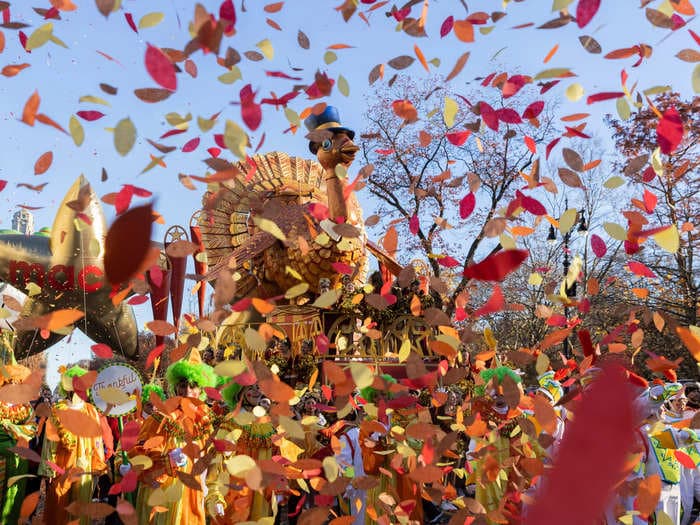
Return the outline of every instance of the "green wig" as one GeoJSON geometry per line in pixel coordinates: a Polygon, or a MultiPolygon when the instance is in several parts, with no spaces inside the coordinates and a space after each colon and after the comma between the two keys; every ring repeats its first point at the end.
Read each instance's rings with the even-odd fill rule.
{"type": "Polygon", "coordinates": [[[510,376],[510,377],[516,384],[521,383],[522,379],[515,371],[510,368],[506,366],[500,366],[495,368],[483,370],[480,374],[481,378],[487,383],[495,377],[497,378],[497,382],[499,385],[503,381],[506,376],[510,376]]]}
{"type": "Polygon", "coordinates": [[[240,384],[232,381],[226,387],[221,390],[221,395],[225,402],[230,408],[234,408],[238,403],[240,394],[243,388],[240,384]]]}
{"type": "Polygon", "coordinates": [[[485,395],[485,385],[487,384],[495,378],[494,384],[499,385],[502,383],[506,376],[510,377],[516,384],[522,383],[522,378],[513,370],[506,366],[499,366],[499,367],[488,369],[481,371],[480,376],[484,380],[484,385],[479,385],[475,390],[477,395],[485,395]]]}
{"type": "MultiPolygon", "coordinates": [[[[376,397],[377,389],[371,386],[367,386],[360,390],[360,395],[366,402],[370,403],[374,403],[376,397]]],[[[383,374],[378,377],[381,377],[387,385],[396,384],[397,380],[389,374],[383,374]]],[[[390,395],[387,389],[387,394],[390,398],[390,395]]]]}
{"type": "Polygon", "coordinates": [[[162,387],[153,383],[149,383],[143,386],[142,395],[142,403],[144,404],[150,402],[150,398],[151,392],[155,392],[155,393],[161,400],[165,400],[166,396],[164,391],[162,387]]]}
{"type": "Polygon", "coordinates": [[[84,368],[77,365],[75,365],[70,368],[64,371],[61,375],[61,380],[59,383],[59,392],[62,397],[66,397],[70,394],[65,389],[63,385],[64,378],[68,378],[72,381],[73,377],[79,377],[83,376],[88,373],[88,370],[84,368]]]}
{"type": "Polygon", "coordinates": [[[167,368],[166,377],[170,389],[174,392],[177,385],[182,381],[186,381],[191,384],[195,384],[201,388],[212,387],[216,385],[217,379],[212,367],[203,363],[181,360],[172,364],[167,368]]]}

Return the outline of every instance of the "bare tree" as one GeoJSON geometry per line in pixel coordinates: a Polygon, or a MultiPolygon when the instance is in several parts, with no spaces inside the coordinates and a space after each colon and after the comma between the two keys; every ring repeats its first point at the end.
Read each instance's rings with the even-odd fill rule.
{"type": "Polygon", "coordinates": [[[406,257],[419,256],[427,261],[433,276],[444,277],[445,268],[451,268],[453,277],[446,309],[453,312],[455,299],[467,288],[468,280],[461,276],[461,271],[481,257],[499,249],[498,239],[508,221],[518,221],[516,217],[504,217],[502,210],[513,197],[522,172],[535,168],[536,157],[524,140],[525,134],[533,140],[532,144],[548,143],[554,133],[553,118],[549,112],[540,113],[538,118],[524,119],[520,117],[530,101],[527,86],[516,96],[503,98],[500,83],[464,97],[449,92],[439,78],[421,82],[401,77],[395,83],[378,87],[365,115],[369,126],[363,134],[363,151],[366,162],[373,167],[365,179],[367,190],[380,201],[379,212],[384,220],[382,227],[395,227],[401,236],[406,257]],[[406,118],[406,114],[394,108],[405,108],[398,101],[408,101],[415,110],[415,118],[406,118]],[[445,123],[446,102],[457,106],[454,122],[445,123]],[[482,109],[503,117],[484,126],[482,109]],[[471,192],[474,198],[473,212],[469,202],[463,200],[471,192]]]}
{"type": "Polygon", "coordinates": [[[697,324],[700,295],[700,274],[696,259],[700,251],[700,235],[698,229],[700,215],[700,97],[694,97],[692,101],[683,101],[677,93],[666,93],[656,98],[654,104],[659,114],[674,106],[686,126],[684,139],[671,155],[661,155],[655,172],[651,153],[657,148],[657,134],[658,114],[648,106],[640,109],[625,121],[607,118],[620,156],[617,166],[640,192],[626,214],[630,224],[639,220],[646,230],[658,226],[676,226],[680,233],[680,245],[677,251],[671,254],[648,242],[643,244],[628,243],[627,252],[640,259],[660,277],[647,302],[649,306],[672,315],[685,324],[697,324]],[[648,200],[657,202],[653,205],[644,205],[643,196],[645,191],[648,200]]]}

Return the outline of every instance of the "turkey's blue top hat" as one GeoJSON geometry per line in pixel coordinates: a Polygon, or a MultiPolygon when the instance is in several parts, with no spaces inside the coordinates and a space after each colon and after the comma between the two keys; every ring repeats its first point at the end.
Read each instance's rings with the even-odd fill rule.
{"type": "Polygon", "coordinates": [[[322,113],[317,115],[313,114],[308,117],[304,122],[309,132],[324,130],[328,130],[332,132],[345,132],[351,140],[354,139],[355,133],[354,131],[348,128],[344,127],[340,124],[340,119],[338,109],[332,106],[327,106],[322,113]]]}

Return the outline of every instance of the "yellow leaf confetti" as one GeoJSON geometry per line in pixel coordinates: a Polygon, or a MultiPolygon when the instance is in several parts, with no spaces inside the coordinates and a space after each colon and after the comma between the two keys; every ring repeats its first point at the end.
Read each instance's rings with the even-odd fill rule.
{"type": "Polygon", "coordinates": [[[146,14],[139,20],[138,27],[139,29],[143,29],[150,28],[156,26],[162,22],[164,18],[164,13],[160,12],[152,12],[146,14]]]}
{"type": "Polygon", "coordinates": [[[246,148],[249,141],[247,133],[233,121],[227,120],[226,122],[224,136],[224,142],[227,148],[240,159],[243,160],[246,158],[246,148]]]}
{"type": "Polygon", "coordinates": [[[581,99],[584,94],[584,90],[583,86],[579,83],[574,83],[567,88],[565,93],[567,97],[570,101],[575,102],[581,99]]]}
{"type": "Polygon", "coordinates": [[[28,38],[26,44],[26,49],[30,51],[38,48],[42,46],[48,42],[51,38],[53,30],[53,24],[50,22],[36,29],[28,38]]]}
{"type": "Polygon", "coordinates": [[[72,115],[69,121],[69,130],[74,142],[76,146],[80,147],[84,141],[85,136],[83,127],[75,115],[72,115]]]}
{"type": "Polygon", "coordinates": [[[255,45],[260,49],[263,54],[268,60],[272,60],[274,57],[274,50],[272,44],[269,39],[264,39],[255,45]]]}
{"type": "Polygon", "coordinates": [[[627,233],[625,229],[621,226],[615,223],[606,222],[603,226],[608,235],[614,239],[620,241],[625,241],[627,238],[627,233]]]}
{"type": "Polygon", "coordinates": [[[123,156],[127,155],[130,152],[134,145],[136,140],[136,130],[132,122],[129,118],[125,118],[118,123],[114,130],[114,141],[115,147],[118,153],[123,156]]]}
{"type": "Polygon", "coordinates": [[[443,112],[443,119],[445,124],[448,128],[452,128],[454,125],[458,109],[458,106],[456,101],[449,97],[445,97],[443,112]]]}
{"type": "Polygon", "coordinates": [[[286,241],[286,236],[275,222],[271,220],[267,219],[263,217],[254,217],[254,221],[255,225],[263,231],[268,233],[272,235],[281,241],[286,241]]]}
{"type": "Polygon", "coordinates": [[[679,248],[680,239],[678,230],[675,224],[670,227],[652,236],[654,240],[661,248],[670,253],[676,253],[679,248]]]}

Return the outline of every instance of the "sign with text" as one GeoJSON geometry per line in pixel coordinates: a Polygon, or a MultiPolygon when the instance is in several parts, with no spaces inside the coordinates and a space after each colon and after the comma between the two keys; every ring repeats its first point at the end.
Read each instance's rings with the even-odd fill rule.
{"type": "Polygon", "coordinates": [[[134,411],[137,406],[137,398],[142,390],[143,384],[141,376],[135,368],[125,363],[114,363],[104,367],[100,370],[91,390],[93,402],[98,410],[105,415],[113,417],[119,417],[134,411]]]}

